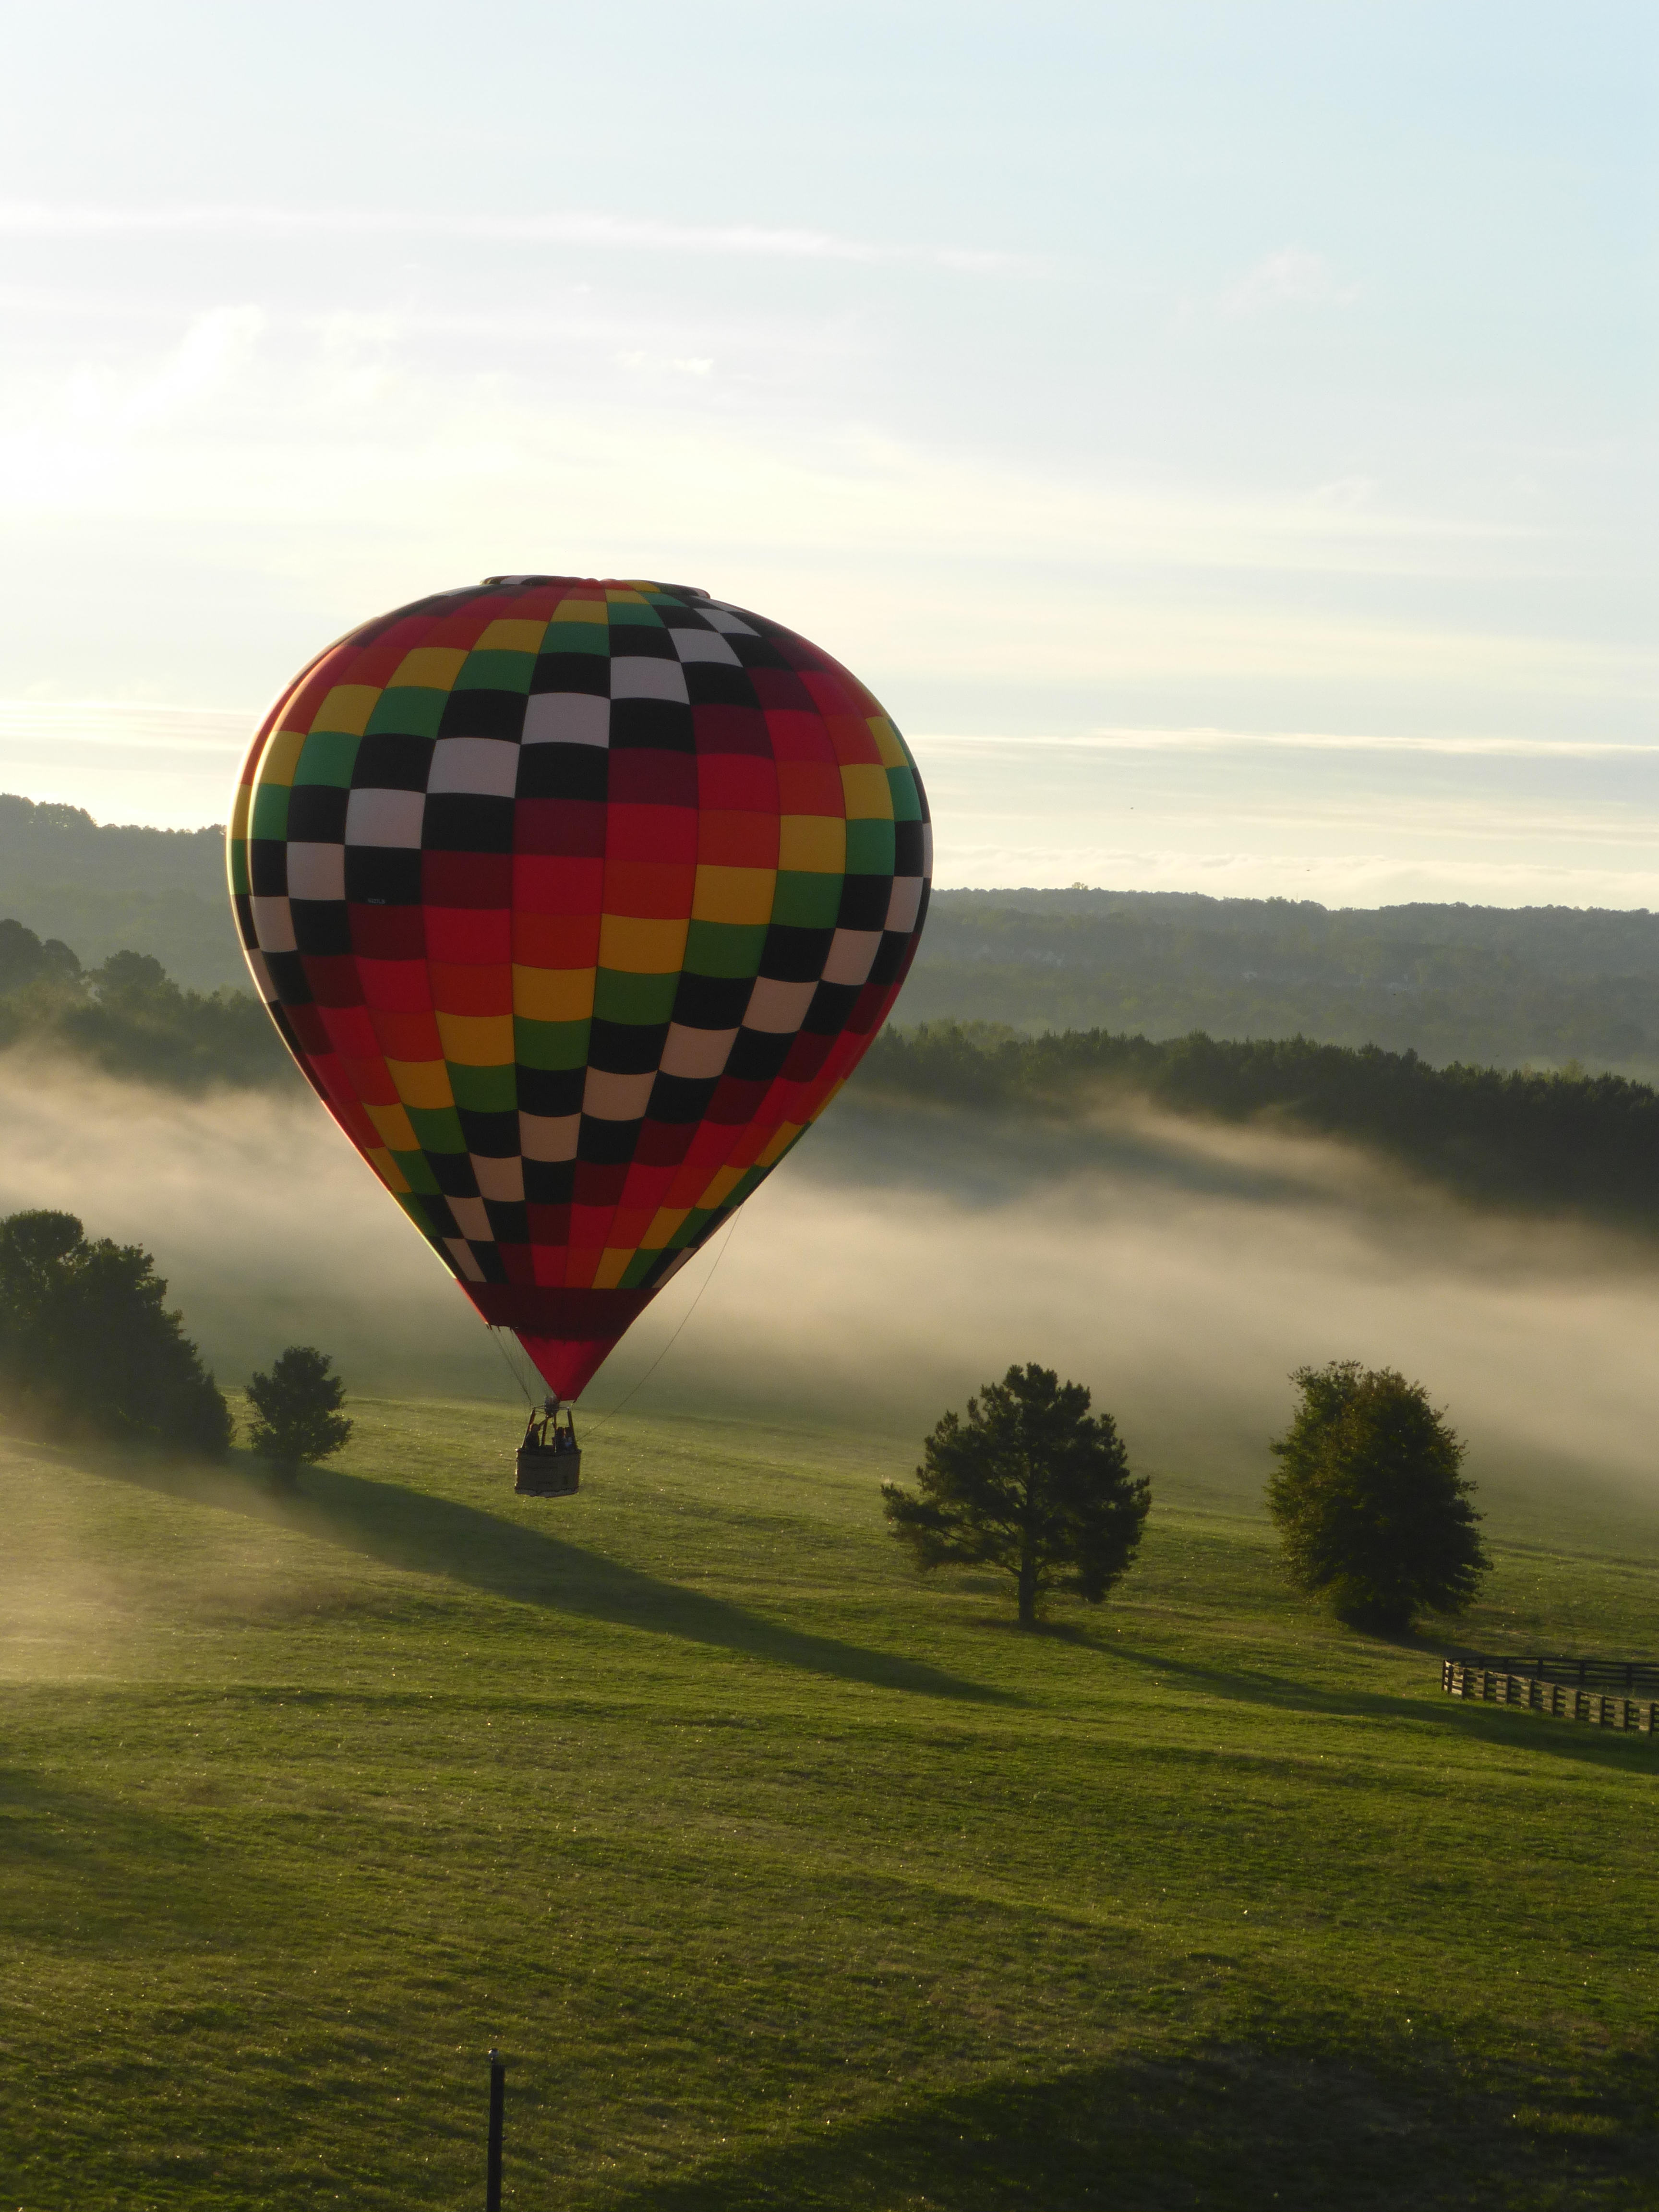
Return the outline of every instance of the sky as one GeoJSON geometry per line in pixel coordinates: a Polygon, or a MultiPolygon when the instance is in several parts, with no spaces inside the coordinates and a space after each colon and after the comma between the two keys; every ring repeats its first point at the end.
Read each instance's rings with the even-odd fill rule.
{"type": "Polygon", "coordinates": [[[909,737],[929,784],[942,884],[1073,884],[1381,903],[1411,897],[1659,908],[1654,558],[1658,15],[1646,0],[1097,0],[1089,7],[704,0],[701,7],[289,1],[281,8],[59,3],[9,15],[0,131],[0,787],[166,825],[219,821],[250,728],[288,677],[334,635],[418,593],[518,569],[695,583],[802,629],[859,672],[909,737]]]}

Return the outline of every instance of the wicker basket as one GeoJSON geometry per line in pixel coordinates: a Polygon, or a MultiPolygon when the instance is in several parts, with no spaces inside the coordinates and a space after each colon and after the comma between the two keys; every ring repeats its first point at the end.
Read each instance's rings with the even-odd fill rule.
{"type": "Polygon", "coordinates": [[[520,1449],[516,1456],[515,1492],[521,1495],[545,1497],[572,1495],[579,1490],[581,1455],[580,1449],[554,1452],[539,1448],[520,1449]]]}

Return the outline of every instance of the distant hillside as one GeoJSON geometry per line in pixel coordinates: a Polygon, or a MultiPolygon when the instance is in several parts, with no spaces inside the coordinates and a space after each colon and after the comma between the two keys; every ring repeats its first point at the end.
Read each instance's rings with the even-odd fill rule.
{"type": "Polygon", "coordinates": [[[185,988],[209,992],[227,987],[246,991],[250,985],[228,905],[222,830],[171,831],[141,826],[99,825],[83,809],[0,794],[0,915],[18,921],[41,937],[62,940],[89,965],[125,949],[149,954],[185,988]]]}
{"type": "Polygon", "coordinates": [[[1576,1062],[1644,1076],[1659,1075],[1659,918],[1643,911],[1417,904],[1376,909],[1328,909],[1310,902],[1208,898],[1199,895],[1035,890],[938,891],[902,1007],[905,1022],[995,1020],[1028,1032],[1099,1027],[1170,1039],[1199,1029],[1220,1038],[1309,1038],[1502,1066],[1576,1062]]]}
{"type": "Polygon", "coordinates": [[[251,991],[224,989],[209,994],[179,988],[153,957],[123,949],[93,969],[83,968],[72,950],[57,939],[45,940],[13,918],[0,919],[0,1049],[21,1046],[89,1062],[108,1074],[180,1090],[198,1091],[216,1085],[249,1087],[298,1085],[302,1082],[264,1009],[251,991]]]}
{"type": "MultiPolygon", "coordinates": [[[[1443,1064],[1458,1060],[1507,1067],[1568,1063],[1659,1079],[1659,917],[1643,912],[1417,904],[1376,909],[1328,909],[1311,902],[1097,890],[938,891],[901,1010],[905,1022],[993,1020],[1027,1032],[1099,1028],[1170,1039],[1199,1029],[1213,1036],[1376,1045],[1443,1064]]],[[[99,825],[82,810],[0,796],[0,914],[69,945],[88,967],[124,949],[151,955],[187,989],[249,988],[225,898],[222,833],[99,825]]]]}
{"type": "MultiPolygon", "coordinates": [[[[1518,1073],[1464,1065],[1437,1068],[1416,1056],[1295,1042],[1218,1042],[1200,1034],[1162,1042],[1096,1030],[1026,1036],[990,1024],[888,1029],[873,1044],[852,1086],[866,1103],[905,1115],[924,1103],[969,1109],[990,1145],[1001,1151],[1037,1146],[1040,1129],[1068,1121],[1087,1139],[1092,1113],[1114,1099],[1147,1100],[1168,1111],[1237,1123],[1261,1120],[1365,1145],[1468,1198],[1527,1211],[1577,1210],[1650,1233],[1659,1227],[1659,1091],[1614,1074],[1518,1073]]],[[[302,1081],[260,1004],[250,993],[181,991],[152,957],[125,950],[88,970],[66,945],[0,919],[0,1050],[21,1048],[88,1062],[111,1075],[191,1092],[220,1085],[301,1091],[302,1081]]]]}

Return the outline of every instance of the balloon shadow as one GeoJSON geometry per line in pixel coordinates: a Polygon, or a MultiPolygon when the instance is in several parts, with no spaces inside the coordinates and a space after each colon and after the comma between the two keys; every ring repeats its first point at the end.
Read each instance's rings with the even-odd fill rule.
{"type": "Polygon", "coordinates": [[[1018,1693],[954,1676],[921,1662],[789,1627],[708,1595],[684,1588],[518,1522],[414,1487],[322,1468],[307,1468],[303,1493],[270,1492],[265,1465],[239,1451],[253,1480],[139,1461],[82,1461],[88,1471],[283,1526],[397,1569],[441,1577],[489,1595],[576,1618],[633,1627],[838,1680],[921,1696],[996,1705],[1023,1704],[1018,1693]]]}
{"type": "MultiPolygon", "coordinates": [[[[0,1765],[0,1869],[21,1884],[9,1901],[8,1923],[11,1935],[58,1940],[70,1925],[83,1944],[168,1936],[180,1940],[205,1926],[222,1924],[235,1910],[243,1890],[226,1852],[209,1841],[183,1816],[157,1813],[114,1793],[70,1786],[59,1778],[9,1763],[0,1765]]],[[[268,1893],[287,1887],[262,1867],[259,1883],[268,1893]]]]}

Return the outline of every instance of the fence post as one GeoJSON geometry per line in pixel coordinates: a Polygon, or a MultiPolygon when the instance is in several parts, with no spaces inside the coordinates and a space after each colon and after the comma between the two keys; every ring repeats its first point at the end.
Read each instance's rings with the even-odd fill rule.
{"type": "Polygon", "coordinates": [[[505,2076],[506,2063],[497,2050],[492,2049],[489,2054],[489,2124],[487,2154],[485,2212],[501,2212],[501,2202],[505,2076]]]}
{"type": "Polygon", "coordinates": [[[1516,1705],[1591,1727],[1646,1733],[1659,1739],[1659,1698],[1637,1698],[1605,1686],[1623,1674],[1628,1689],[1656,1686],[1648,1677],[1659,1677],[1659,1663],[1543,1657],[1534,1662],[1540,1673],[1524,1671],[1527,1662],[1509,1660],[1490,1664],[1442,1656],[1442,1687],[1446,1695],[1510,1706],[1516,1705]],[[1600,1669],[1604,1682],[1592,1686],[1588,1680],[1590,1668],[1600,1669]],[[1559,1668],[1565,1680],[1546,1676],[1541,1670],[1547,1666],[1559,1668]]]}

